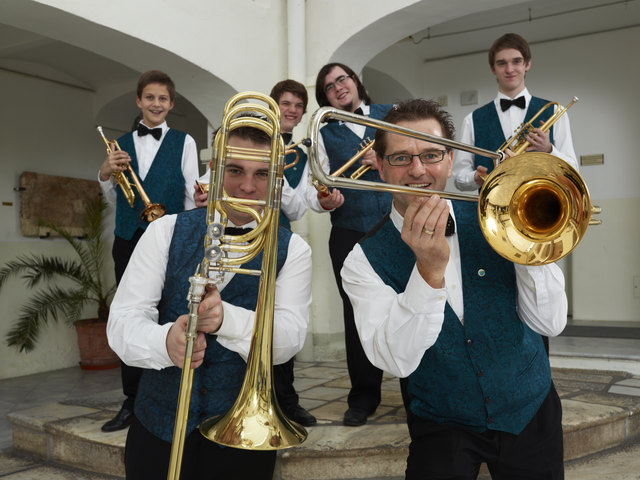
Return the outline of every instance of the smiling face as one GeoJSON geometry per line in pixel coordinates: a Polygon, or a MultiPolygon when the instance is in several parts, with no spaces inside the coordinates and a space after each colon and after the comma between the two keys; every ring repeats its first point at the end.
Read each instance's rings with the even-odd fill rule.
{"type": "MultiPolygon", "coordinates": [[[[269,165],[262,162],[240,159],[227,159],[225,163],[224,178],[224,187],[228,196],[236,198],[258,200],[264,200],[266,196],[269,165]]],[[[237,137],[231,136],[228,141],[228,146],[265,150],[269,150],[270,145],[266,144],[260,144],[246,138],[237,137]]],[[[237,226],[245,225],[254,219],[251,215],[235,210],[230,207],[226,207],[227,213],[230,220],[237,226]]],[[[252,205],[251,207],[260,211],[263,209],[252,205]]]]}
{"type": "Polygon", "coordinates": [[[287,133],[292,132],[294,127],[301,121],[305,108],[304,102],[302,98],[290,92],[285,92],[279,97],[278,104],[281,115],[281,131],[287,133]]]}
{"type": "MultiPolygon", "coordinates": [[[[411,164],[404,166],[391,166],[384,158],[377,157],[380,176],[386,183],[421,188],[426,190],[445,191],[447,180],[451,175],[452,171],[453,151],[448,151],[442,161],[434,164],[426,165],[416,156],[412,157],[411,164]]],[[[390,133],[385,133],[386,145],[384,156],[394,154],[404,154],[417,155],[426,151],[446,150],[444,146],[402,135],[390,133]]],[[[432,118],[413,121],[401,121],[396,124],[404,127],[436,136],[444,137],[440,122],[432,118]]],[[[400,214],[404,216],[405,211],[414,195],[394,193],[394,205],[400,214]]]]}
{"type": "Polygon", "coordinates": [[[170,98],[169,90],[164,84],[156,83],[149,83],[144,87],[140,96],[136,99],[138,108],[140,109],[143,117],[143,121],[145,125],[151,128],[161,125],[165,120],[168,113],[174,107],[174,103],[170,98]]]}
{"type": "Polygon", "coordinates": [[[345,70],[340,67],[336,66],[325,76],[324,83],[325,94],[331,106],[338,109],[353,112],[360,105],[361,101],[358,92],[358,88],[355,80],[347,74],[345,70]]]}
{"type": "Polygon", "coordinates": [[[525,62],[524,58],[521,52],[512,48],[507,48],[496,52],[495,56],[494,63],[491,67],[491,71],[496,77],[498,84],[499,91],[512,98],[513,98],[524,89],[526,72],[530,69],[531,61],[525,62]]]}

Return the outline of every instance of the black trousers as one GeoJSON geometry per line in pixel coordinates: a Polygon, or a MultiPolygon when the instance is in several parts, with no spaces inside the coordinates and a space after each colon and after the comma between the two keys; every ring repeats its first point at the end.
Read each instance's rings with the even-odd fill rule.
{"type": "MultiPolygon", "coordinates": [[[[130,258],[140,238],[145,231],[142,229],[137,229],[132,238],[129,241],[115,235],[112,251],[115,269],[116,284],[119,284],[127,266],[130,258]]],[[[121,377],[123,392],[126,397],[124,404],[128,409],[133,410],[136,395],[138,386],[143,369],[136,367],[130,367],[121,361],[121,377]]]]}
{"type": "Polygon", "coordinates": [[[347,365],[351,383],[351,389],[348,396],[348,404],[350,408],[364,409],[369,415],[375,411],[381,400],[381,384],[383,372],[371,364],[362,347],[355,324],[353,311],[350,300],[342,286],[340,271],[347,256],[364,234],[356,231],[336,227],[332,227],[329,240],[329,248],[334,274],[343,304],[347,365]]]}
{"type": "Polygon", "coordinates": [[[489,430],[482,433],[475,433],[460,427],[443,425],[411,415],[408,419],[411,442],[407,461],[406,480],[476,480],[482,462],[487,464],[493,480],[564,480],[562,417],[562,407],[553,383],[549,393],[530,422],[520,434],[514,435],[509,433],[489,430]]]}
{"type": "MultiPolygon", "coordinates": [[[[186,480],[230,480],[272,480],[276,459],[276,451],[253,451],[220,446],[203,437],[197,429],[185,438],[180,478],[186,480]]],[[[160,439],[149,432],[135,417],[127,434],[124,460],[127,480],[166,480],[170,460],[171,444],[160,439]]]]}
{"type": "Polygon", "coordinates": [[[299,397],[293,385],[294,379],[294,358],[291,359],[283,364],[273,365],[273,376],[274,388],[278,403],[283,410],[290,411],[299,404],[299,397]]]}

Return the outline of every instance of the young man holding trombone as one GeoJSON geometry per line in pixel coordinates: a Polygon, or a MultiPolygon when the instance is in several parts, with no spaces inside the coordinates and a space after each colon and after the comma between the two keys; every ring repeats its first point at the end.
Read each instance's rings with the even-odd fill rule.
{"type": "MultiPolygon", "coordinates": [[[[477,109],[465,117],[461,128],[460,142],[495,151],[514,135],[519,126],[530,121],[539,111],[540,114],[522,140],[529,142],[528,151],[536,151],[550,153],[568,163],[577,170],[578,166],[573,146],[568,116],[562,115],[549,130],[544,130],[539,127],[554,113],[554,107],[542,109],[550,102],[531,95],[525,85],[526,74],[531,69],[531,50],[525,39],[514,33],[508,33],[497,39],[490,48],[488,56],[491,72],[495,75],[498,86],[498,94],[493,101],[477,109]]],[[[461,191],[477,190],[483,185],[485,175],[493,170],[493,160],[464,151],[456,151],[453,167],[454,184],[461,191]]]]}
{"type": "MultiPolygon", "coordinates": [[[[378,129],[375,140],[378,169],[384,182],[402,187],[393,193],[393,208],[388,218],[352,249],[341,270],[343,285],[353,305],[358,333],[365,352],[374,365],[406,380],[408,389],[408,424],[411,437],[406,474],[406,479],[476,479],[481,463],[486,462],[494,479],[563,479],[562,408],[551,379],[549,360],[545,354],[541,335],[559,335],[566,323],[567,303],[562,272],[554,263],[532,266],[515,264],[495,252],[483,238],[475,202],[451,201],[437,195],[423,196],[408,193],[407,188],[444,192],[452,170],[453,151],[441,144],[378,129]]],[[[434,101],[410,100],[396,105],[385,118],[385,122],[452,141],[455,129],[449,115],[434,101]]]]}
{"type": "MultiPolygon", "coordinates": [[[[237,445],[233,448],[223,447],[205,438],[196,427],[208,418],[228,412],[241,391],[248,356],[262,357],[263,351],[251,350],[252,329],[258,309],[272,306],[273,332],[273,363],[282,363],[297,353],[304,343],[311,299],[311,250],[300,237],[281,226],[274,237],[274,220],[278,214],[275,190],[268,183],[277,170],[272,151],[272,165],[263,161],[274,142],[263,130],[249,126],[240,126],[229,131],[226,150],[240,153],[227,155],[222,176],[226,201],[212,198],[208,207],[163,217],[152,224],[141,238],[120,284],[111,307],[108,329],[110,345],[126,363],[145,368],[140,384],[134,418],[129,430],[125,447],[125,464],[127,480],[167,478],[168,469],[176,478],[203,479],[272,479],[276,458],[275,448],[284,448],[275,437],[269,446],[237,445]],[[221,214],[219,208],[226,212],[226,223],[221,241],[233,234],[229,251],[221,259],[239,267],[260,271],[260,258],[271,258],[273,270],[262,270],[261,275],[238,273],[232,270],[200,272],[202,265],[218,265],[218,260],[205,261],[204,237],[211,238],[215,231],[207,228],[220,222],[221,214]],[[187,418],[177,415],[176,400],[183,393],[184,363],[190,347],[186,335],[193,304],[197,310],[197,330],[190,359],[193,374],[186,406],[187,418]],[[196,277],[216,279],[215,286],[208,286],[199,304],[193,302],[190,281],[196,277]],[[262,241],[273,246],[256,256],[243,256],[262,241]],[[275,278],[275,286],[262,299],[262,278],[275,278]],[[173,447],[181,438],[185,441],[176,458],[173,447]],[[184,437],[174,434],[180,424],[184,437]],[[256,236],[268,231],[268,239],[256,236]],[[249,233],[233,230],[244,227],[249,233]]],[[[230,428],[232,433],[255,423],[241,421],[230,428]]],[[[251,440],[252,432],[248,429],[242,436],[251,440]]]]}

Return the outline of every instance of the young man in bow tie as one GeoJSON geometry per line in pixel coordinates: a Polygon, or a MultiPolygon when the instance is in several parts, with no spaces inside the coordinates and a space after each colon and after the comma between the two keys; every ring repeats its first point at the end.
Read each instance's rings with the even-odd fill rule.
{"type": "MultiPolygon", "coordinates": [[[[355,327],[351,305],[341,285],[340,270],[347,255],[362,236],[390,211],[391,197],[389,193],[332,189],[328,197],[312,189],[307,189],[307,198],[310,208],[317,212],[330,212],[332,226],[329,241],[329,248],[333,269],[343,306],[347,363],[351,384],[348,400],[348,408],[344,415],[343,425],[359,426],[367,423],[367,418],[375,412],[381,400],[382,371],[371,364],[362,350],[355,327]]],[[[374,104],[359,77],[349,66],[341,63],[329,63],[321,68],[316,79],[316,99],[320,107],[329,106],[348,112],[356,113],[379,120],[389,111],[391,105],[374,104]]],[[[326,173],[334,172],[362,149],[365,144],[373,140],[376,129],[359,124],[332,120],[320,129],[318,152],[326,173]]],[[[373,167],[360,178],[369,181],[380,181],[373,151],[369,150],[359,162],[373,167]]],[[[362,165],[357,162],[342,174],[347,178],[362,165]]]]}
{"type": "MultiPolygon", "coordinates": [[[[167,477],[178,395],[185,352],[185,332],[187,324],[189,279],[203,260],[204,248],[203,241],[207,227],[207,209],[199,208],[173,215],[167,215],[153,222],[141,238],[112,303],[107,331],[110,344],[125,362],[144,368],[135,405],[135,416],[128,432],[124,456],[127,480],[161,479],[167,477]]],[[[207,290],[198,307],[197,337],[194,341],[192,359],[193,381],[181,470],[182,479],[272,480],[277,451],[223,447],[206,439],[196,427],[205,419],[225,413],[232,406],[240,391],[251,346],[256,305],[265,299],[259,298],[260,276],[226,272],[223,279],[207,290]]],[[[311,294],[311,249],[302,238],[284,227],[279,227],[276,254],[272,350],[274,364],[284,363],[301,350],[306,334],[311,294]]],[[[269,186],[269,165],[259,161],[229,157],[224,164],[224,189],[229,197],[255,202],[266,200],[269,186]]],[[[239,149],[270,150],[271,138],[261,129],[245,126],[233,129],[229,134],[227,146],[239,149]]],[[[224,206],[228,217],[226,234],[232,228],[255,229],[257,224],[254,216],[231,203],[224,206]]],[[[244,268],[261,270],[263,251],[255,258],[242,262],[244,268]]],[[[242,252],[230,251],[227,257],[237,259],[243,256],[242,252]]],[[[220,221],[220,214],[216,209],[213,221],[220,221]]],[[[262,207],[252,206],[259,214],[262,207]]]]}
{"type": "MultiPolygon", "coordinates": [[[[341,274],[343,285],[353,305],[356,325],[364,350],[374,365],[403,379],[407,387],[408,423],[411,440],[406,472],[406,479],[476,479],[481,463],[486,462],[493,479],[563,479],[562,406],[551,379],[551,374],[541,335],[559,335],[566,323],[567,303],[562,272],[556,264],[531,267],[511,263],[491,249],[479,228],[476,202],[449,201],[434,195],[422,197],[394,192],[392,212],[354,248],[345,261],[341,274]]],[[[443,192],[452,171],[453,153],[446,146],[378,130],[374,147],[381,177],[386,183],[443,192]]],[[[383,120],[435,136],[453,139],[454,129],[452,119],[436,102],[419,99],[399,103],[383,120]]]]}
{"type": "MultiPolygon", "coordinates": [[[[498,86],[498,94],[494,100],[466,116],[463,122],[460,142],[495,151],[508,139],[512,136],[521,124],[528,121],[550,101],[531,96],[525,85],[526,73],[531,69],[531,50],[525,39],[514,33],[508,33],[497,39],[490,48],[488,56],[491,72],[495,75],[498,86]]],[[[578,167],[573,147],[568,115],[566,113],[545,133],[539,128],[535,128],[525,137],[530,144],[529,150],[549,153],[564,160],[577,169],[578,167]]],[[[455,186],[460,190],[478,190],[484,182],[484,176],[493,170],[493,159],[458,150],[455,154],[453,173],[455,186]]],[[[536,119],[537,127],[554,113],[552,108],[548,108],[536,119]]]]}
{"type": "MultiPolygon", "coordinates": [[[[112,149],[100,167],[99,182],[104,195],[108,202],[115,205],[115,228],[112,254],[114,259],[116,284],[120,282],[135,246],[149,224],[139,218],[144,206],[138,191],[134,187],[135,201],[133,208],[128,203],[122,191],[115,183],[112,174],[120,170],[132,181],[126,170],[130,165],[137,176],[150,200],[165,206],[167,215],[195,208],[192,192],[192,187],[198,175],[197,151],[195,141],[190,135],[167,127],[166,116],[174,108],[175,94],[175,84],[166,73],[153,69],[142,74],[138,81],[136,102],[143,118],[137,128],[117,139],[121,150],[112,149]]],[[[123,389],[126,399],[116,417],[104,424],[101,430],[109,432],[125,428],[131,423],[137,386],[142,370],[121,363],[123,389]]]]}

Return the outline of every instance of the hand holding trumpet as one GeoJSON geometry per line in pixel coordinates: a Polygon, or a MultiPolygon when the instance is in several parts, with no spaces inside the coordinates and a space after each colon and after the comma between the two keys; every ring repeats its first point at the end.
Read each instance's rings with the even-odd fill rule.
{"type": "Polygon", "coordinates": [[[115,144],[111,143],[109,145],[109,150],[106,158],[100,168],[99,175],[101,181],[107,181],[113,173],[119,171],[123,172],[127,170],[128,166],[131,161],[129,154],[125,151],[115,148],[115,144]]]}

